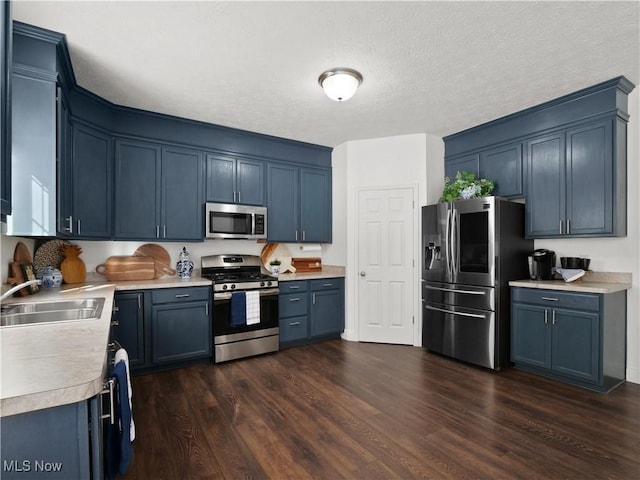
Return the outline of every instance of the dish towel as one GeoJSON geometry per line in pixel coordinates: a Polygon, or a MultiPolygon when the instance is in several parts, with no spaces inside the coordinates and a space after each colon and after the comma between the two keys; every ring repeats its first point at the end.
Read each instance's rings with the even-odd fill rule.
{"type": "Polygon", "coordinates": [[[230,306],[231,326],[243,326],[247,324],[247,316],[246,299],[245,292],[233,292],[230,302],[230,306]]]}
{"type": "Polygon", "coordinates": [[[127,351],[123,348],[121,348],[115,353],[114,360],[115,365],[121,361],[125,362],[128,389],[129,407],[131,412],[130,433],[130,440],[132,443],[135,439],[135,426],[132,413],[132,390],[130,378],[130,371],[128,355],[127,351]]]}
{"type": "Polygon", "coordinates": [[[554,267],[555,272],[556,272],[562,276],[565,282],[571,282],[577,280],[585,275],[585,271],[581,269],[567,269],[554,267]]]}
{"type": "Polygon", "coordinates": [[[250,291],[246,293],[246,325],[252,325],[260,323],[260,296],[259,291],[250,291]]]}
{"type": "Polygon", "coordinates": [[[117,474],[124,475],[127,470],[131,460],[132,452],[130,437],[130,433],[131,411],[129,405],[129,401],[127,379],[127,369],[124,361],[119,361],[115,366],[110,376],[115,379],[116,398],[115,413],[115,424],[107,423],[107,468],[108,478],[115,479],[117,474]]]}

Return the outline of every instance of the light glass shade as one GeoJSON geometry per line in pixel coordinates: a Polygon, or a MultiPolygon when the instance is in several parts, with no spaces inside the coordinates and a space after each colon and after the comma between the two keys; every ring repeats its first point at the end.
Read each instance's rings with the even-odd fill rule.
{"type": "Polygon", "coordinates": [[[335,101],[345,101],[352,97],[363,80],[361,73],[351,69],[343,68],[341,69],[335,69],[324,72],[320,75],[318,81],[324,90],[326,95],[331,99],[335,101]]]}

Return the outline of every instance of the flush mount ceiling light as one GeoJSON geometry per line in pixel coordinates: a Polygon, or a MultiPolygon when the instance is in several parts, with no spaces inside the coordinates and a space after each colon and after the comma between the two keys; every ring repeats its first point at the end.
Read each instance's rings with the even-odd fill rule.
{"type": "Polygon", "coordinates": [[[318,77],[318,81],[327,96],[331,99],[339,102],[347,100],[355,94],[357,89],[364,79],[361,74],[355,70],[347,68],[335,68],[324,72],[318,77]]]}

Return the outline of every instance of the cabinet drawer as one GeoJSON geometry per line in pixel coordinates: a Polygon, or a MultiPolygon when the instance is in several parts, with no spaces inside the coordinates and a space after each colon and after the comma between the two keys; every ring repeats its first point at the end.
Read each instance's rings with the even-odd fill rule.
{"type": "Polygon", "coordinates": [[[304,292],[300,294],[294,293],[290,294],[280,295],[279,300],[279,315],[281,318],[295,316],[307,315],[308,303],[308,294],[304,292]]]}
{"type": "Polygon", "coordinates": [[[202,287],[200,288],[176,288],[158,289],[152,290],[151,294],[152,304],[198,301],[209,301],[210,287],[202,287]]]}
{"type": "Polygon", "coordinates": [[[281,294],[300,292],[307,292],[307,281],[301,280],[299,281],[287,281],[279,282],[279,289],[281,294]]]}
{"type": "Polygon", "coordinates": [[[343,287],[343,278],[326,278],[324,279],[318,279],[310,281],[312,291],[317,291],[333,289],[338,289],[343,287]]]}
{"type": "Polygon", "coordinates": [[[556,308],[560,307],[566,308],[595,311],[600,311],[600,295],[594,294],[562,292],[554,290],[550,290],[523,288],[512,288],[512,302],[524,302],[556,308]]]}
{"type": "Polygon", "coordinates": [[[308,336],[308,316],[299,316],[297,317],[291,317],[280,320],[280,341],[283,342],[306,339],[308,336]]]}

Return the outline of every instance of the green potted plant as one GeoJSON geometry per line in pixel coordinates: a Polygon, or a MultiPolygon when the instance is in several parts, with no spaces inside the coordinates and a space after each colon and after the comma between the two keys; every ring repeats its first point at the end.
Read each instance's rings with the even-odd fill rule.
{"type": "Polygon", "coordinates": [[[464,171],[458,171],[453,182],[446,176],[442,195],[439,202],[449,202],[461,199],[465,199],[483,197],[490,195],[494,189],[494,185],[493,181],[486,179],[476,179],[472,172],[464,171]]]}
{"type": "Polygon", "coordinates": [[[276,276],[280,273],[280,269],[281,261],[276,258],[270,261],[271,270],[271,273],[276,276]]]}

